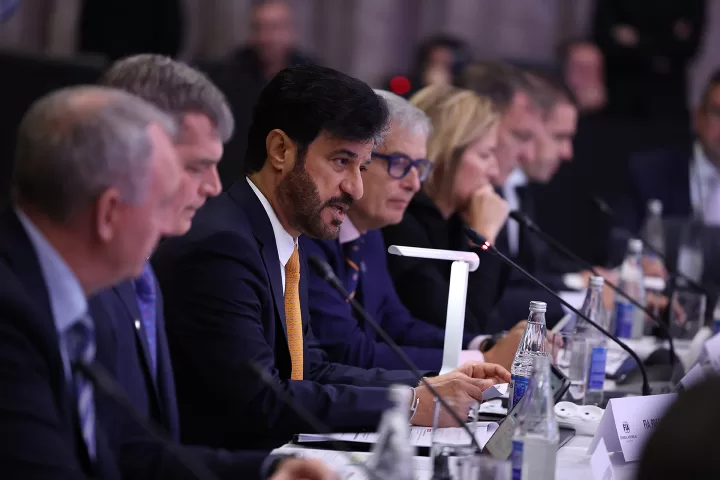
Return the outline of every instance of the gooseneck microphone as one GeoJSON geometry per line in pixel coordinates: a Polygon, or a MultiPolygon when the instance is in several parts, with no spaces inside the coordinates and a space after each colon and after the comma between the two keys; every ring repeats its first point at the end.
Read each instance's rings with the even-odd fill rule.
{"type": "Polygon", "coordinates": [[[582,313],[562,298],[550,288],[494,247],[480,234],[465,224],[464,231],[468,237],[483,250],[488,251],[499,257],[508,265],[522,274],[531,281],[547,292],[579,317],[583,319],[618,345],[630,355],[635,360],[642,375],[642,395],[651,395],[651,390],[646,370],[639,356],[627,345],[619,339],[582,313]]]}
{"type": "MultiPolygon", "coordinates": [[[[513,211],[508,215],[515,221],[524,226],[536,234],[546,243],[582,267],[590,271],[594,275],[601,276],[597,271],[594,266],[577,255],[551,236],[545,232],[525,214],[519,211],[513,211]]],[[[674,343],[668,327],[665,323],[655,316],[653,312],[624,291],[617,285],[609,280],[605,279],[605,284],[615,292],[625,298],[636,307],[643,311],[651,320],[659,326],[667,336],[669,341],[670,361],[673,366],[676,362],[674,343]]]]}
{"type": "MultiPolygon", "coordinates": [[[[666,255],[655,247],[647,239],[643,234],[635,234],[628,229],[614,222],[616,215],[614,211],[607,202],[597,195],[592,195],[592,200],[598,210],[612,220],[614,224],[613,227],[617,229],[629,238],[640,238],[643,242],[644,247],[646,248],[661,260],[667,269],[668,264],[666,255]]],[[[684,274],[676,268],[675,271],[667,271],[672,279],[682,279],[688,285],[699,292],[709,297],[708,290],[703,286],[694,280],[684,274]]],[[[674,285],[674,281],[671,285],[674,285]]]]}
{"type": "MultiPolygon", "coordinates": [[[[302,419],[316,431],[322,434],[331,434],[331,429],[300,404],[294,401],[290,395],[276,384],[272,376],[260,365],[256,362],[251,360],[248,365],[265,385],[272,389],[284,404],[288,406],[302,419]]],[[[344,451],[345,447],[342,443],[329,436],[323,438],[323,440],[328,442],[332,447],[342,454],[351,459],[351,455],[344,451]]],[[[353,462],[363,469],[369,478],[373,478],[376,480],[384,480],[372,469],[363,462],[353,462]]]]}
{"type": "Polygon", "coordinates": [[[466,425],[466,419],[461,419],[459,415],[454,411],[446,401],[423,376],[411,360],[387,333],[365,310],[355,298],[350,295],[329,264],[318,256],[312,256],[308,259],[320,276],[326,281],[346,299],[348,300],[352,308],[377,334],[401,360],[409,369],[418,380],[419,384],[425,386],[428,390],[447,411],[455,422],[463,428],[470,437],[473,445],[479,451],[483,451],[474,435],[466,425]]]}
{"type": "Polygon", "coordinates": [[[209,470],[207,466],[183,449],[183,447],[169,437],[163,430],[151,420],[146,419],[133,405],[123,388],[103,366],[95,362],[90,364],[78,362],[72,365],[73,369],[78,371],[88,379],[96,388],[109,397],[132,417],[135,421],[166,449],[173,454],[178,461],[183,466],[199,480],[219,480],[217,476],[209,470]]]}

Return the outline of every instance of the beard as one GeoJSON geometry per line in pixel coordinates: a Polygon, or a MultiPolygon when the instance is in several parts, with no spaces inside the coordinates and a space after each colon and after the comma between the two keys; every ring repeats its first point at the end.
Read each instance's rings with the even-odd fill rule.
{"type": "Polygon", "coordinates": [[[298,161],[291,172],[282,179],[277,188],[277,197],[282,209],[288,214],[288,222],[292,228],[309,237],[324,240],[333,240],[337,239],[342,221],[334,218],[329,224],[323,220],[322,213],[326,208],[343,207],[347,210],[353,203],[353,198],[349,194],[344,194],[340,197],[334,197],[324,202],[320,197],[319,191],[312,177],[304,168],[304,162],[298,161]]]}

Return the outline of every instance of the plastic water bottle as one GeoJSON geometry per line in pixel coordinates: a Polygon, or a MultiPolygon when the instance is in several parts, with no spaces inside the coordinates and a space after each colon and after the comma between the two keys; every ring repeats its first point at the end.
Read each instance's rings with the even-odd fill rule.
{"type": "Polygon", "coordinates": [[[396,480],[414,480],[413,458],[415,450],[410,441],[409,412],[410,403],[412,399],[412,389],[406,386],[393,385],[390,390],[389,395],[393,406],[384,412],[381,421],[378,431],[378,440],[372,450],[367,466],[376,473],[379,478],[392,478],[396,480]]]}
{"type": "Polygon", "coordinates": [[[646,256],[653,258],[657,258],[657,251],[661,255],[665,255],[665,236],[662,216],[663,210],[663,205],[661,201],[657,199],[648,200],[647,209],[647,217],[643,231],[644,235],[649,247],[646,256]]]}
{"type": "Polygon", "coordinates": [[[534,358],[533,378],[529,386],[518,416],[518,424],[513,435],[511,462],[513,480],[555,480],[557,449],[559,438],[559,430],[557,421],[554,411],[554,403],[550,383],[550,360],[548,356],[534,358]]]}
{"type": "Polygon", "coordinates": [[[511,380],[509,390],[509,400],[508,411],[513,408],[523,396],[531,376],[534,358],[548,356],[547,336],[545,314],[547,307],[546,302],[532,301],[530,305],[530,312],[527,321],[527,325],[517,349],[515,357],[511,367],[511,380]]]}
{"type": "MultiPolygon", "coordinates": [[[[587,339],[590,344],[590,355],[589,370],[587,378],[587,387],[585,395],[585,404],[600,405],[603,400],[603,392],[607,354],[606,337],[599,331],[582,318],[578,317],[575,328],[578,339],[587,339]]],[[[590,276],[590,286],[580,312],[605,329],[609,329],[609,319],[603,303],[602,293],[604,284],[604,278],[600,276],[590,276]]],[[[571,358],[571,369],[576,365],[584,365],[583,359],[575,360],[571,358]]],[[[573,349],[573,353],[586,353],[581,349],[573,349]]]]}
{"type": "MultiPolygon", "coordinates": [[[[644,278],[641,260],[643,245],[640,239],[630,239],[628,243],[628,252],[620,269],[619,288],[643,306],[645,303],[645,297],[644,278]]],[[[614,302],[615,312],[615,335],[621,338],[639,338],[643,336],[645,315],[644,311],[634,305],[625,297],[616,293],[614,302]]]]}

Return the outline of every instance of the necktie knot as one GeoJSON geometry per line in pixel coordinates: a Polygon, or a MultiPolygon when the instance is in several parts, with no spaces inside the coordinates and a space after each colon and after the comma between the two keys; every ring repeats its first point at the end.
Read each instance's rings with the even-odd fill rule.
{"type": "Polygon", "coordinates": [[[344,244],[343,249],[346,265],[345,273],[343,277],[343,283],[351,298],[355,296],[358,286],[361,273],[363,269],[363,253],[365,241],[362,235],[354,240],[344,244]]]}

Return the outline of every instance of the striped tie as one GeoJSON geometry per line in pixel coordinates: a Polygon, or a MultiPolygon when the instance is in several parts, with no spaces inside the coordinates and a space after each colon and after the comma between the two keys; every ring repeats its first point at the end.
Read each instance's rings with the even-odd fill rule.
{"type": "MultiPolygon", "coordinates": [[[[73,371],[73,383],[76,390],[78,414],[82,435],[87,447],[90,458],[95,460],[95,407],[93,385],[81,373],[73,371]]],[[[96,350],[92,322],[89,317],[85,316],[75,322],[65,333],[65,343],[71,365],[82,364],[88,365],[93,362],[96,350]]]]}
{"type": "Polygon", "coordinates": [[[300,270],[299,252],[297,247],[296,247],[285,267],[286,280],[284,302],[286,318],[288,342],[292,366],[291,380],[303,380],[304,362],[302,320],[299,292],[300,270]]]}
{"type": "Polygon", "coordinates": [[[365,237],[361,236],[356,239],[343,245],[343,249],[347,268],[343,277],[343,284],[349,295],[348,301],[356,295],[363,263],[362,260],[363,256],[364,238],[365,237]]]}

